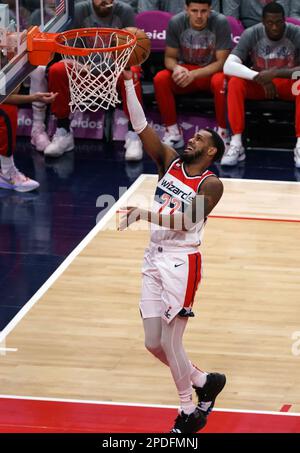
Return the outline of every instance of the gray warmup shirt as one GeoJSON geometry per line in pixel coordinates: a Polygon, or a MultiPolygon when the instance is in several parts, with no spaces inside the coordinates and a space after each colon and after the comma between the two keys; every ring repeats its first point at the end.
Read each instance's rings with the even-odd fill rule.
{"type": "Polygon", "coordinates": [[[166,45],[172,48],[176,48],[180,50],[180,54],[179,61],[183,63],[195,65],[202,67],[209,65],[216,60],[216,50],[232,49],[231,34],[229,25],[226,17],[213,11],[210,16],[206,28],[200,31],[191,28],[189,19],[185,12],[180,13],[172,17],[167,30],[166,45]]]}
{"type": "Polygon", "coordinates": [[[106,17],[99,17],[95,12],[93,6],[92,0],[85,0],[75,5],[75,9],[74,18],[73,22],[70,28],[92,28],[96,27],[109,28],[119,28],[119,29],[130,26],[135,26],[135,16],[134,12],[130,6],[125,3],[119,2],[115,0],[112,8],[110,14],[106,17]]]}
{"type": "MultiPolygon", "coordinates": [[[[223,13],[228,16],[232,16],[242,21],[243,25],[247,28],[257,24],[262,21],[262,11],[265,5],[269,3],[274,0],[223,0],[223,13]]],[[[290,0],[278,0],[277,2],[281,4],[284,8],[287,17],[289,14],[289,6],[290,0]]],[[[300,0],[295,0],[298,2],[300,0]]]]}
{"type": "MultiPolygon", "coordinates": [[[[138,12],[148,11],[155,10],[166,11],[175,14],[184,11],[185,5],[185,0],[138,0],[138,12]]],[[[220,4],[219,0],[212,0],[212,8],[216,11],[220,11],[220,4]]]]}
{"type": "Polygon", "coordinates": [[[250,57],[250,65],[253,70],[260,71],[275,68],[292,68],[298,66],[300,63],[300,27],[287,23],[284,35],[281,40],[277,41],[270,40],[266,34],[263,24],[259,24],[246,30],[242,35],[238,44],[231,53],[237,56],[245,63],[247,63],[250,57]]]}

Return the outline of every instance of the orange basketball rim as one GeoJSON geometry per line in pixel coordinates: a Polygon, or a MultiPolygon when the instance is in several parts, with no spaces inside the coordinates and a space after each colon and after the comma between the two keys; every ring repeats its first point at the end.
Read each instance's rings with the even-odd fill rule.
{"type": "Polygon", "coordinates": [[[27,50],[29,54],[29,61],[33,66],[46,65],[52,60],[54,53],[58,53],[66,55],[86,56],[93,52],[97,53],[112,52],[116,51],[120,52],[126,49],[130,49],[132,51],[137,41],[136,37],[131,31],[120,29],[96,28],[87,28],[75,29],[59,33],[51,33],[41,32],[38,26],[34,26],[27,32],[27,50]],[[95,38],[96,35],[106,37],[112,36],[114,34],[122,36],[127,38],[127,43],[123,44],[106,47],[74,47],[67,44],[71,41],[81,38],[95,38]]]}
{"type": "Polygon", "coordinates": [[[69,80],[70,98],[70,108],[72,113],[76,110],[84,111],[89,110],[95,113],[99,108],[108,109],[120,103],[117,90],[118,79],[128,63],[131,54],[137,42],[137,38],[131,31],[120,29],[92,28],[76,29],[59,33],[41,33],[38,27],[34,27],[28,31],[27,40],[27,46],[29,62],[33,65],[47,65],[56,53],[61,54],[69,80]]]}

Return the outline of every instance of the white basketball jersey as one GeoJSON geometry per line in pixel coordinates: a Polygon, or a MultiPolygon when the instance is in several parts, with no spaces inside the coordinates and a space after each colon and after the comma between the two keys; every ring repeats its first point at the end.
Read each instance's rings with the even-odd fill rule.
{"type": "MultiPolygon", "coordinates": [[[[201,175],[191,177],[186,174],[183,161],[178,158],[172,162],[164,175],[158,182],[156,189],[153,207],[153,211],[163,214],[169,214],[184,213],[185,211],[199,191],[200,186],[205,179],[211,176],[216,176],[215,174],[207,170],[201,175]]],[[[201,244],[206,218],[187,231],[177,231],[151,224],[151,242],[171,247],[197,247],[201,244]]]]}

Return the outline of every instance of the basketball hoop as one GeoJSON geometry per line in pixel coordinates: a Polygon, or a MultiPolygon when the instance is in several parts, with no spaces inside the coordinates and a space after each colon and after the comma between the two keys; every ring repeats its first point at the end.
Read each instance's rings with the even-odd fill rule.
{"type": "Polygon", "coordinates": [[[38,27],[33,27],[27,34],[27,47],[29,54],[29,62],[34,65],[44,65],[51,61],[55,52],[60,53],[64,62],[68,76],[71,100],[70,108],[73,113],[77,108],[81,111],[89,110],[95,113],[100,107],[107,110],[110,106],[114,107],[120,102],[117,91],[117,82],[120,75],[125,68],[137,40],[134,34],[126,30],[91,28],[76,29],[60,33],[44,33],[39,31],[38,27]],[[124,36],[126,41],[124,44],[124,36]]]}

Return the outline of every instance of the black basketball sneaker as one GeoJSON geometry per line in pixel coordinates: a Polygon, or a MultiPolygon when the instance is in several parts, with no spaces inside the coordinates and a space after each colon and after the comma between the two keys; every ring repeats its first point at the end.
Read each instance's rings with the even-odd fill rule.
{"type": "Polygon", "coordinates": [[[209,415],[212,410],[214,406],[217,395],[221,392],[224,387],[226,382],[226,378],[224,374],[214,373],[209,373],[207,376],[207,381],[203,387],[197,387],[193,386],[195,390],[198,397],[198,407],[205,416],[209,415]]]}
{"type": "Polygon", "coordinates": [[[197,406],[195,411],[189,415],[184,413],[183,411],[179,414],[175,420],[174,426],[170,432],[173,433],[196,433],[206,425],[206,416],[197,406]]]}

